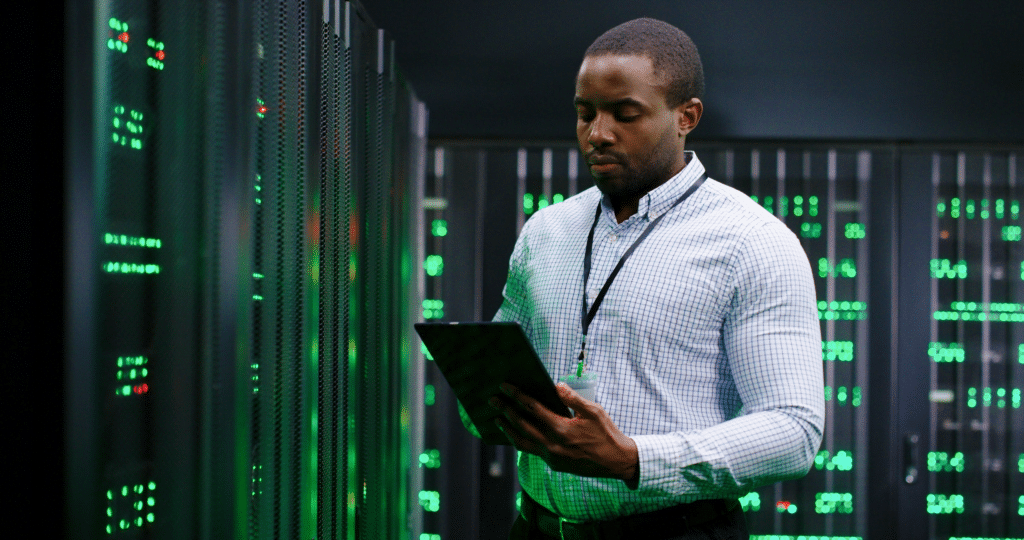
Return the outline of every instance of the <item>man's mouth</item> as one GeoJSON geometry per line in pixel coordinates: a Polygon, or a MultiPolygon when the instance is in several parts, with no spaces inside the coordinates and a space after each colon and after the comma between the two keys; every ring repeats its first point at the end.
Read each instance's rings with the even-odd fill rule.
{"type": "Polygon", "coordinates": [[[620,162],[617,158],[610,155],[591,155],[586,158],[590,168],[593,173],[606,173],[622,166],[620,162]]]}

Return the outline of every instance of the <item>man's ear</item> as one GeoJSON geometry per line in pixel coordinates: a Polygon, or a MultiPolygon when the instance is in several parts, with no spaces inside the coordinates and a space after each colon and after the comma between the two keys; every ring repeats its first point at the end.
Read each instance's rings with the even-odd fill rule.
{"type": "Polygon", "coordinates": [[[703,111],[703,104],[699,98],[694,97],[689,100],[678,105],[675,110],[677,122],[678,137],[682,138],[695,128],[699,122],[703,111]]]}

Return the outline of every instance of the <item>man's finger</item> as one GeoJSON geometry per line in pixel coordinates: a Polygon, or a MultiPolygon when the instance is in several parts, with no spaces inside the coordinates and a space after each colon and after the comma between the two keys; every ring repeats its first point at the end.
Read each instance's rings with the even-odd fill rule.
{"type": "Polygon", "coordinates": [[[591,402],[585,399],[580,394],[563,382],[559,382],[556,386],[560,398],[565,405],[576,412],[577,416],[582,412],[590,413],[591,402]]]}
{"type": "Polygon", "coordinates": [[[503,382],[500,386],[501,391],[519,404],[521,409],[534,417],[542,424],[551,424],[558,419],[562,417],[553,412],[537,400],[523,392],[513,385],[503,382]]]}
{"type": "Polygon", "coordinates": [[[537,421],[525,417],[519,410],[514,407],[503,407],[502,412],[505,417],[503,421],[506,427],[515,431],[524,440],[528,440],[532,443],[530,447],[544,446],[548,439],[543,433],[550,428],[542,424],[538,425],[537,421]]]}

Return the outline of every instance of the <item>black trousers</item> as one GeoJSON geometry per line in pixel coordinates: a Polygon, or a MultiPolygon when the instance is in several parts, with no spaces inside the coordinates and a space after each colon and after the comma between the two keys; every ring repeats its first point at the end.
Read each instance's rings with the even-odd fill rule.
{"type": "MultiPolygon", "coordinates": [[[[678,535],[656,538],[646,535],[644,531],[636,531],[630,540],[749,540],[745,517],[740,506],[736,509],[711,521],[685,531],[680,531],[678,535]]],[[[509,540],[561,540],[557,537],[545,534],[533,525],[525,521],[522,515],[519,515],[513,525],[509,535],[509,540]]]]}

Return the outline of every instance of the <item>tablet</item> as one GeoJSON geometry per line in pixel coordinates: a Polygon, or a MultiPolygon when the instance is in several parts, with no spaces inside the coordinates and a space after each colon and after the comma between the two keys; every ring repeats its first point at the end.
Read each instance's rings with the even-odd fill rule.
{"type": "Polygon", "coordinates": [[[483,441],[489,444],[508,445],[509,441],[493,422],[501,413],[488,404],[490,398],[501,393],[499,387],[502,382],[508,382],[539,401],[553,412],[568,417],[573,416],[558,396],[554,383],[519,325],[511,322],[455,322],[451,323],[416,323],[414,327],[442,373],[473,422],[483,441]]]}

